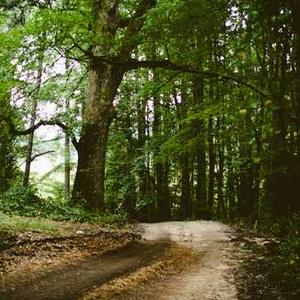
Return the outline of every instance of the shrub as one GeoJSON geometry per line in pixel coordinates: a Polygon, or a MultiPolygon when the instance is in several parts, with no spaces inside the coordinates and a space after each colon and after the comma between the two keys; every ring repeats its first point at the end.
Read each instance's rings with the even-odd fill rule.
{"type": "Polygon", "coordinates": [[[288,226],[286,226],[286,230],[288,233],[288,238],[284,240],[281,244],[279,248],[278,263],[278,271],[282,276],[281,280],[283,285],[285,285],[288,289],[292,289],[300,295],[300,259],[300,236],[299,232],[300,224],[300,215],[295,214],[294,216],[289,218],[288,226]]]}
{"type": "Polygon", "coordinates": [[[87,211],[83,206],[67,201],[62,201],[51,199],[53,198],[43,199],[38,196],[37,190],[33,187],[25,188],[21,186],[15,186],[10,188],[7,192],[0,196],[0,210],[6,214],[11,215],[16,215],[30,217],[34,217],[39,216],[59,221],[71,221],[97,223],[105,223],[109,224],[116,223],[125,222],[127,216],[123,214],[112,214],[105,212],[101,214],[94,212],[87,211]]]}
{"type": "Polygon", "coordinates": [[[20,186],[12,186],[10,189],[0,196],[0,206],[2,211],[7,214],[16,214],[24,216],[36,216],[40,214],[39,209],[41,206],[41,198],[37,194],[37,190],[32,187],[27,188],[20,186]]]}

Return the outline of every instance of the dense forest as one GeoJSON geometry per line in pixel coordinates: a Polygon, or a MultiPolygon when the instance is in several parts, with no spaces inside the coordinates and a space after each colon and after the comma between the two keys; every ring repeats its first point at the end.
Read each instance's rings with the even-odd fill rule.
{"type": "Polygon", "coordinates": [[[48,208],[52,205],[82,206],[93,212],[107,211],[113,214],[125,214],[130,219],[157,221],[176,219],[219,219],[253,225],[261,224],[270,225],[277,221],[287,223],[297,219],[300,207],[300,5],[298,0],[271,1],[227,0],[210,1],[206,0],[177,1],[159,0],[124,1],[36,0],[18,1],[1,1],[0,76],[1,125],[0,132],[0,187],[3,211],[23,210],[30,204],[48,208]],[[46,177],[64,167],[64,181],[47,180],[44,185],[55,185],[50,199],[41,199],[36,185],[42,186],[44,178],[30,171],[32,163],[47,155],[64,157],[64,162],[50,170],[46,177]],[[47,141],[47,133],[41,138],[37,133],[44,127],[57,136],[47,141]]]}
{"type": "MultiPolygon", "coordinates": [[[[300,0],[40,0],[0,0],[0,249],[5,249],[8,234],[7,225],[14,218],[31,218],[45,222],[70,221],[97,223],[121,223],[205,220],[221,221],[252,234],[271,236],[270,257],[257,263],[262,269],[260,275],[253,275],[255,281],[266,275],[271,283],[282,284],[289,295],[299,295],[300,240],[299,236],[300,222],[300,0]],[[266,271],[266,260],[273,269],[266,271]]],[[[172,223],[181,232],[185,225],[192,233],[194,226],[208,226],[212,237],[217,230],[225,236],[221,222],[202,222],[184,225],[190,222],[162,223],[173,233],[172,223]]],[[[110,237],[105,232],[102,240],[92,240],[98,252],[110,237]]],[[[119,243],[136,235],[130,233],[126,236],[114,233],[119,243]]],[[[148,251],[162,251],[143,245],[145,252],[134,250],[145,257],[148,251]]],[[[0,267],[5,264],[6,256],[0,251],[0,267]]],[[[50,254],[56,251],[56,239],[50,254]]],[[[300,299],[287,296],[279,299],[300,299]]],[[[70,225],[55,225],[64,229],[70,225]]],[[[85,234],[80,229],[76,234],[85,234]]],[[[34,244],[32,254],[37,251],[34,244]]],[[[276,299],[276,297],[254,299],[276,299]]]]}

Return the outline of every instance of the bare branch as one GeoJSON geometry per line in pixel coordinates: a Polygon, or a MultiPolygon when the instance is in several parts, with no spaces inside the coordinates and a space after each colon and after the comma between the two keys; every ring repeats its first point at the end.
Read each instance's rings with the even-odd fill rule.
{"type": "Polygon", "coordinates": [[[33,162],[36,158],[49,154],[55,153],[55,151],[51,150],[49,151],[48,151],[40,153],[37,154],[32,157],[31,156],[30,162],[33,162]]]}

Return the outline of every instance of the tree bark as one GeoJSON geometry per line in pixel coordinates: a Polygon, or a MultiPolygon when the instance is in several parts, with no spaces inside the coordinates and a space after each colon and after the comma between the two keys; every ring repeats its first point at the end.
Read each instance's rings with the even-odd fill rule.
{"type": "MultiPolygon", "coordinates": [[[[145,153],[146,137],[146,112],[147,100],[142,100],[139,104],[138,102],[137,112],[138,146],[138,151],[139,157],[146,157],[145,153]]],[[[147,159],[141,159],[139,165],[138,171],[139,179],[139,197],[140,201],[144,201],[147,197],[151,195],[152,187],[151,189],[150,175],[150,171],[147,163],[147,159]]]]}
{"type": "Polygon", "coordinates": [[[181,212],[180,216],[183,220],[192,216],[192,208],[191,187],[191,173],[190,162],[189,158],[186,156],[180,159],[181,173],[181,212]]]}
{"type": "MultiPolygon", "coordinates": [[[[204,137],[205,133],[204,122],[200,120],[197,120],[194,125],[197,131],[198,138],[200,139],[196,155],[197,169],[196,198],[196,202],[195,217],[198,218],[203,217],[207,218],[207,187],[206,164],[206,146],[204,137]]],[[[197,111],[201,109],[200,105],[203,103],[204,91],[204,80],[199,76],[194,76],[193,83],[193,92],[194,104],[197,111]]]]}
{"type": "Polygon", "coordinates": [[[113,103],[124,74],[129,69],[124,62],[130,59],[132,51],[137,47],[138,43],[137,36],[142,27],[146,19],[147,11],[157,4],[155,0],[140,0],[126,27],[119,45],[114,43],[117,32],[119,28],[119,0],[92,0],[92,11],[94,18],[92,29],[94,35],[93,40],[93,46],[86,53],[89,59],[89,74],[88,79],[89,83],[87,100],[84,106],[83,121],[81,135],[78,145],[78,162],[73,191],[73,196],[74,201],[82,201],[86,202],[87,207],[93,210],[99,210],[104,208],[105,178],[105,165],[107,140],[110,126],[114,116],[114,110],[113,103]]]}
{"type": "MultiPolygon", "coordinates": [[[[39,58],[39,64],[38,68],[36,92],[32,100],[31,112],[30,123],[30,127],[34,126],[36,121],[37,115],[38,98],[42,82],[43,65],[44,55],[43,50],[39,58]]],[[[32,161],[32,156],[34,137],[34,131],[33,131],[29,133],[28,138],[27,146],[26,155],[25,169],[23,179],[23,186],[28,188],[29,182],[31,165],[32,161]]]]}
{"type": "Polygon", "coordinates": [[[224,153],[225,147],[224,149],[224,144],[220,135],[220,131],[223,126],[224,121],[224,117],[222,116],[217,118],[217,125],[216,127],[218,139],[217,141],[218,147],[218,169],[216,178],[217,180],[217,192],[218,198],[217,213],[220,217],[225,218],[227,217],[226,207],[225,206],[223,189],[224,181],[224,166],[225,160],[224,153]]]}
{"type": "Polygon", "coordinates": [[[114,116],[114,111],[113,102],[122,79],[124,71],[110,65],[91,60],[89,67],[89,83],[88,98],[84,108],[81,136],[78,145],[78,162],[73,191],[73,200],[79,202],[84,201],[91,210],[104,209],[104,200],[105,186],[104,182],[105,176],[105,163],[107,140],[110,126],[114,116]]]}
{"type": "MultiPolygon", "coordinates": [[[[156,180],[156,190],[157,210],[157,214],[158,220],[163,221],[169,220],[171,216],[170,197],[169,187],[168,172],[168,164],[161,162],[156,162],[154,166],[155,170],[156,180]]],[[[159,140],[163,133],[162,130],[162,118],[161,113],[162,107],[160,101],[160,97],[155,95],[154,100],[154,112],[153,129],[154,139],[159,140]]],[[[154,156],[159,155],[160,147],[160,143],[156,142],[156,148],[154,152],[154,156]]]]}
{"type": "MultiPolygon", "coordinates": [[[[34,135],[34,131],[29,134],[28,139],[27,145],[26,156],[25,169],[23,179],[23,187],[28,187],[29,183],[30,172],[32,159],[31,160],[33,147],[34,135]]],[[[34,97],[32,104],[31,112],[30,127],[34,126],[36,120],[37,104],[37,99],[34,97]]]]}
{"type": "MultiPolygon", "coordinates": [[[[65,200],[68,200],[70,197],[70,183],[71,167],[71,163],[70,158],[71,160],[70,145],[70,135],[67,131],[63,134],[65,135],[64,140],[64,196],[65,200]]],[[[70,106],[70,102],[69,99],[66,99],[65,105],[65,109],[68,110],[70,106]]]]}
{"type": "Polygon", "coordinates": [[[236,212],[236,194],[235,196],[236,189],[235,185],[236,179],[235,171],[233,165],[233,150],[231,145],[233,144],[233,140],[229,137],[228,145],[226,146],[227,154],[226,165],[227,163],[226,194],[226,202],[228,209],[228,216],[230,221],[234,221],[235,220],[236,212]]]}
{"type": "Polygon", "coordinates": [[[289,192],[287,178],[290,156],[287,140],[288,125],[287,121],[288,111],[288,104],[285,98],[287,86],[286,82],[287,62],[290,49],[287,45],[289,42],[289,36],[286,28],[280,25],[276,20],[280,15],[281,8],[279,2],[271,2],[273,9],[265,12],[265,17],[268,25],[266,29],[267,35],[267,42],[266,46],[269,52],[269,77],[268,88],[273,101],[273,115],[272,126],[273,131],[270,140],[270,147],[269,171],[266,180],[266,196],[270,202],[274,217],[279,218],[283,216],[287,217],[289,212],[289,192]]]}
{"type": "Polygon", "coordinates": [[[213,119],[214,118],[210,117],[208,123],[208,150],[209,168],[209,172],[208,193],[208,207],[210,211],[210,215],[211,214],[213,213],[214,197],[215,191],[214,193],[215,179],[215,169],[216,159],[214,143],[213,130],[213,119]]]}

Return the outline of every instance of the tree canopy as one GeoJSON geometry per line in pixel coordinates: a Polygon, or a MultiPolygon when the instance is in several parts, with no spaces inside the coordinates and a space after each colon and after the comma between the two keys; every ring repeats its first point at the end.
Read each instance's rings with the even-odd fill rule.
{"type": "Polygon", "coordinates": [[[30,184],[30,165],[35,159],[54,152],[45,146],[38,152],[36,132],[43,126],[58,126],[66,137],[64,154],[67,174],[76,166],[72,196],[69,183],[64,186],[73,203],[83,204],[92,211],[99,210],[123,211],[131,218],[163,220],[173,218],[208,218],[241,219],[252,224],[261,219],[290,217],[299,212],[300,154],[299,122],[300,118],[300,48],[299,3],[295,0],[270,1],[184,0],[109,0],[37,0],[0,2],[0,53],[1,57],[0,76],[1,127],[0,136],[1,191],[4,192],[23,176],[17,162],[26,158],[24,186],[30,184]],[[78,161],[70,167],[70,158],[76,154],[78,161]],[[51,104],[51,112],[45,113],[51,104]],[[70,140],[74,147],[70,149],[70,140]]]}

